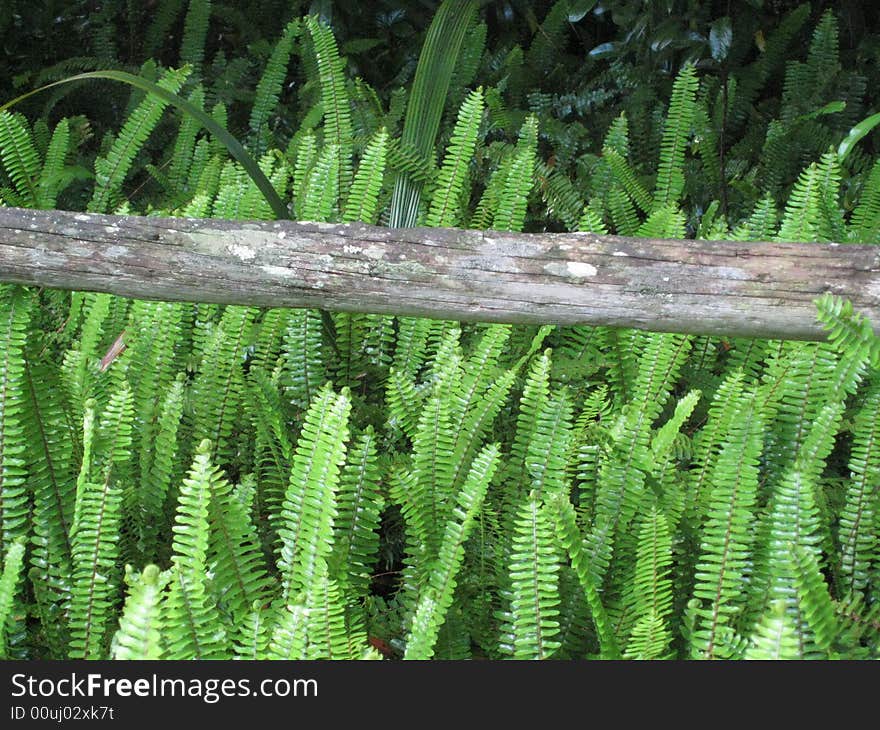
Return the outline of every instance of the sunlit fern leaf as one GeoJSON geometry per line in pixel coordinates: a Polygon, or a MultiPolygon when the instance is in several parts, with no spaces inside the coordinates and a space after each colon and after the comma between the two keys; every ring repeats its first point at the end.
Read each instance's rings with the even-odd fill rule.
{"type": "Polygon", "coordinates": [[[560,493],[552,496],[549,505],[555,516],[558,540],[569,556],[572,567],[584,592],[599,643],[601,657],[607,659],[619,659],[620,655],[613,628],[609,620],[598,589],[591,573],[582,533],[577,523],[576,513],[567,495],[560,493]]]}
{"type": "Polygon", "coordinates": [[[0,554],[5,554],[15,539],[24,538],[30,533],[29,516],[29,496],[26,488],[27,466],[24,436],[25,400],[28,394],[25,373],[24,350],[31,313],[32,297],[25,289],[11,285],[2,285],[0,289],[0,554]]]}
{"type": "Polygon", "coordinates": [[[220,477],[211,460],[212,444],[206,439],[199,444],[189,473],[180,486],[173,533],[171,567],[168,590],[164,603],[164,620],[169,629],[164,635],[165,659],[219,659],[228,657],[227,638],[219,612],[208,585],[207,555],[210,541],[209,512],[214,484],[220,477]]]}
{"type": "Polygon", "coordinates": [[[300,603],[290,603],[281,607],[275,620],[271,638],[263,658],[282,660],[298,660],[306,658],[306,649],[308,641],[307,633],[308,627],[308,615],[306,607],[300,603]]]}
{"type": "Polygon", "coordinates": [[[378,217],[379,195],[382,187],[387,160],[389,136],[384,126],[371,138],[364,151],[348,196],[342,221],[347,222],[359,221],[370,224],[376,224],[378,217]]]}
{"type": "MultiPolygon", "coordinates": [[[[165,100],[153,94],[148,94],[131,113],[107,154],[95,160],[95,186],[92,197],[88,205],[88,211],[96,213],[104,213],[114,208],[118,201],[121,188],[130,169],[135,157],[158,122],[167,104],[165,100]]],[[[190,73],[190,69],[185,67],[179,70],[169,70],[164,73],[158,83],[160,87],[174,93],[179,90],[190,73]]]]}
{"type": "Polygon", "coordinates": [[[854,312],[852,301],[829,294],[825,294],[815,301],[818,310],[817,317],[824,326],[828,334],[828,339],[846,359],[865,360],[874,368],[880,367],[880,339],[874,333],[870,322],[862,315],[854,312]]]}
{"type": "Polygon", "coordinates": [[[794,630],[793,621],[786,611],[784,602],[781,601],[768,608],[752,634],[745,655],[745,659],[766,661],[771,660],[790,660],[798,658],[797,640],[794,630]]]}
{"type": "Polygon", "coordinates": [[[551,395],[536,414],[534,427],[525,456],[525,466],[529,479],[528,487],[540,500],[546,500],[550,495],[567,491],[569,486],[566,477],[567,459],[571,437],[571,405],[565,390],[551,395]]]}
{"type": "Polygon", "coordinates": [[[294,312],[288,322],[288,327],[283,339],[282,348],[283,363],[281,376],[286,398],[296,407],[303,410],[307,408],[317,392],[323,386],[327,379],[323,355],[322,321],[319,310],[302,309],[294,312]]]}
{"type": "Polygon", "coordinates": [[[463,204],[468,191],[467,186],[470,166],[476,146],[484,106],[482,86],[470,93],[464,101],[459,111],[457,120],[439,172],[425,225],[432,227],[449,227],[457,225],[461,221],[463,204]]]}
{"type": "Polygon", "coordinates": [[[803,242],[813,242],[821,239],[821,217],[823,189],[823,176],[818,163],[813,163],[802,172],[793,188],[788,200],[780,229],[776,237],[776,241],[803,242]]]}
{"type": "MultiPolygon", "coordinates": [[[[320,80],[324,121],[325,145],[335,147],[334,168],[340,191],[346,195],[351,181],[352,131],[350,103],[346,89],[344,73],[345,60],[340,57],[335,37],[331,29],[315,16],[309,16],[305,22],[313,45],[320,80]]],[[[325,220],[322,218],[305,218],[309,220],[325,220]]]]}
{"type": "Polygon", "coordinates": [[[438,553],[428,574],[428,581],[418,600],[404,658],[409,659],[428,659],[433,655],[435,643],[447,611],[452,603],[456,586],[456,578],[464,558],[465,545],[495,471],[500,456],[498,446],[494,444],[486,447],[475,457],[464,483],[455,498],[456,503],[451,516],[446,522],[438,553]]]}
{"type": "Polygon", "coordinates": [[[791,559],[793,564],[798,605],[798,612],[810,629],[814,642],[823,653],[820,658],[835,657],[836,647],[841,631],[830,594],[817,557],[814,551],[802,546],[791,545],[791,559]]]}
{"type": "Polygon", "coordinates": [[[671,637],[668,623],[672,608],[672,582],[670,576],[672,569],[672,545],[669,527],[664,515],[655,508],[646,517],[640,529],[636,562],[631,588],[633,592],[627,597],[633,616],[633,628],[627,642],[625,658],[660,659],[668,656],[671,637]]]}
{"type": "Polygon", "coordinates": [[[851,476],[846,491],[845,499],[840,512],[837,536],[840,551],[841,593],[846,594],[853,591],[864,591],[868,585],[871,563],[877,551],[878,538],[875,528],[879,507],[876,485],[880,482],[880,389],[875,384],[855,414],[849,468],[851,476]]]}
{"type": "Polygon", "coordinates": [[[402,431],[409,439],[414,439],[424,398],[417,390],[413,380],[392,368],[389,373],[386,384],[385,401],[388,417],[388,425],[392,432],[402,431]]]}
{"type": "Polygon", "coordinates": [[[402,374],[411,378],[415,377],[423,366],[426,353],[428,336],[432,327],[432,321],[424,318],[401,317],[397,319],[398,325],[398,332],[392,364],[393,368],[402,374]]]}
{"type": "Polygon", "coordinates": [[[657,179],[653,199],[653,209],[678,205],[684,187],[684,171],[685,149],[692,130],[696,109],[696,93],[698,82],[694,65],[687,64],[679,72],[674,83],[663,134],[657,179]]]}
{"type": "Polygon", "coordinates": [[[301,29],[300,20],[293,20],[286,25],[274,47],[256,88],[249,121],[249,126],[253,142],[252,146],[256,155],[261,155],[266,151],[269,141],[268,120],[277,105],[284,81],[287,74],[287,69],[294,42],[301,29]]]}
{"type": "Polygon", "coordinates": [[[559,629],[559,600],[557,579],[559,561],[548,508],[532,493],[517,510],[508,563],[510,583],[509,634],[511,642],[510,651],[514,659],[550,659],[559,647],[558,637],[559,629]]]}
{"type": "Polygon", "coordinates": [[[530,115],[523,126],[503,187],[499,193],[496,212],[491,225],[497,230],[520,231],[524,222],[529,194],[534,184],[533,174],[536,160],[538,123],[536,117],[530,115]]]}
{"type": "Polygon", "coordinates": [[[351,631],[346,622],[346,612],[342,594],[336,581],[329,576],[326,561],[322,558],[316,562],[314,574],[305,590],[305,597],[308,643],[306,649],[306,659],[333,659],[342,660],[356,658],[367,644],[366,633],[351,631]]]}
{"type": "Polygon", "coordinates": [[[8,659],[6,636],[7,632],[6,627],[12,619],[12,614],[24,563],[25,544],[23,539],[18,539],[8,544],[4,554],[3,570],[0,576],[0,659],[8,659]]]}
{"type": "Polygon", "coordinates": [[[793,463],[774,487],[763,529],[759,528],[758,535],[767,535],[763,548],[757,551],[756,564],[750,582],[755,585],[766,584],[766,600],[756,591],[753,595],[760,596],[750,601],[758,611],[767,603],[783,600],[792,616],[795,633],[798,643],[798,655],[802,658],[816,658],[815,636],[802,613],[801,603],[797,600],[798,584],[792,559],[792,550],[796,548],[811,553],[816,559],[820,550],[820,514],[815,502],[819,477],[825,466],[825,460],[831,450],[843,410],[842,404],[830,402],[818,413],[793,463]]]}
{"type": "Polygon", "coordinates": [[[271,610],[255,602],[248,613],[243,617],[236,629],[233,641],[235,659],[254,660],[265,658],[271,637],[270,633],[271,625],[271,610]]]}
{"type": "Polygon", "coordinates": [[[731,420],[729,432],[716,462],[710,483],[714,486],[709,500],[707,520],[703,530],[701,556],[697,569],[694,596],[700,603],[693,608],[698,620],[691,641],[691,655],[695,658],[723,658],[732,652],[726,634],[741,607],[742,580],[748,567],[752,540],[753,507],[755,502],[759,477],[758,466],[762,445],[763,422],[754,391],[746,390],[737,400],[737,413],[731,420]]]}
{"type": "Polygon", "coordinates": [[[211,13],[211,0],[190,0],[185,18],[181,43],[180,58],[181,63],[191,65],[197,74],[200,73],[201,65],[204,58],[207,34],[211,13]]]}
{"type": "Polygon", "coordinates": [[[337,396],[329,386],[324,388],[314,397],[306,415],[295,450],[287,489],[281,509],[280,526],[281,547],[278,563],[284,600],[289,601],[309,584],[315,573],[317,561],[326,559],[332,548],[334,520],[336,516],[336,494],[339,488],[340,468],[345,459],[350,401],[345,391],[337,396]]]}
{"type": "Polygon", "coordinates": [[[168,579],[168,574],[161,572],[157,566],[152,564],[146,566],[141,574],[135,572],[130,565],[126,567],[126,584],[130,587],[120,619],[120,625],[112,641],[110,653],[113,659],[122,660],[153,660],[162,658],[162,636],[164,632],[163,619],[160,606],[161,597],[168,579]]]}
{"type": "MultiPolygon", "coordinates": [[[[71,637],[70,658],[93,659],[104,658],[119,578],[117,562],[123,491],[113,470],[127,461],[131,444],[131,423],[133,415],[132,392],[125,386],[114,393],[96,425],[94,441],[95,451],[93,459],[88,459],[86,450],[78,483],[71,539],[73,587],[69,612],[71,637]]],[[[87,404],[84,431],[93,429],[87,404]]],[[[84,437],[84,445],[90,442],[84,437]]]]}
{"type": "Polygon", "coordinates": [[[349,602],[365,597],[368,593],[371,580],[371,572],[376,563],[379,544],[380,515],[383,505],[380,484],[382,474],[378,464],[377,445],[377,434],[369,427],[357,439],[350,449],[342,472],[337,500],[338,512],[334,527],[333,550],[329,559],[332,574],[341,585],[349,602]]]}
{"type": "Polygon", "coordinates": [[[327,144],[322,150],[308,176],[303,195],[300,200],[300,218],[305,221],[330,221],[335,218],[339,195],[339,189],[340,183],[338,162],[340,149],[336,144],[327,144]]]}
{"type": "Polygon", "coordinates": [[[211,491],[209,505],[210,538],[207,555],[208,569],[212,577],[211,587],[216,597],[218,606],[227,620],[228,632],[231,636],[237,625],[250,611],[253,604],[264,602],[268,597],[268,577],[263,555],[255,527],[252,523],[246,506],[237,499],[229,482],[222,475],[218,468],[210,474],[209,486],[211,491]]]}
{"type": "Polygon", "coordinates": [[[685,215],[675,207],[660,207],[652,211],[648,217],[635,233],[636,236],[650,238],[685,239],[685,215]]]}

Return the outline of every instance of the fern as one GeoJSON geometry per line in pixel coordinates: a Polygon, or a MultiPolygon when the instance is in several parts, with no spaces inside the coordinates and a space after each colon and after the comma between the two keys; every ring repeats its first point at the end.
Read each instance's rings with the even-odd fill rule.
{"type": "Polygon", "coordinates": [[[378,464],[376,433],[369,427],[356,441],[350,450],[341,476],[338,497],[338,515],[334,529],[333,550],[330,560],[332,568],[331,572],[352,596],[364,596],[368,593],[371,568],[375,563],[379,545],[378,530],[382,505],[380,486],[381,473],[378,464]]]}
{"type": "Polygon", "coordinates": [[[31,307],[31,298],[24,290],[14,286],[4,285],[0,290],[0,554],[5,554],[16,540],[27,537],[29,530],[29,498],[26,489],[26,469],[23,414],[23,402],[26,393],[24,377],[25,373],[24,350],[31,307]]]}
{"type": "MultiPolygon", "coordinates": [[[[72,549],[72,578],[73,586],[70,609],[71,657],[83,659],[104,658],[112,609],[118,580],[116,562],[119,548],[118,537],[122,505],[122,486],[118,483],[115,472],[127,459],[131,442],[132,392],[125,386],[113,395],[97,425],[95,436],[96,458],[91,461],[85,448],[80,479],[78,483],[71,541],[72,549]]],[[[89,440],[92,423],[87,411],[84,426],[86,444],[89,440]]]]}
{"type": "Polygon", "coordinates": [[[653,210],[678,204],[684,185],[684,177],[683,170],[686,144],[694,121],[696,110],[696,92],[698,84],[695,68],[691,65],[685,65],[675,79],[663,134],[657,179],[653,199],[653,210]]]}
{"type": "Polygon", "coordinates": [[[345,392],[337,395],[328,387],[324,387],[315,397],[306,414],[291,466],[290,478],[281,509],[279,534],[282,540],[278,564],[282,579],[282,594],[288,601],[309,585],[315,574],[317,561],[324,561],[331,552],[334,520],[336,513],[336,494],[339,488],[340,470],[346,451],[347,429],[350,401],[345,392]]]}
{"type": "Polygon", "coordinates": [[[209,512],[212,495],[219,477],[211,462],[212,443],[206,439],[199,444],[191,469],[180,488],[173,532],[172,565],[163,613],[168,626],[173,628],[165,634],[165,658],[172,659],[192,658],[205,659],[220,659],[227,655],[227,637],[208,583],[209,512]]]}
{"type": "Polygon", "coordinates": [[[559,563],[547,508],[535,494],[530,494],[517,511],[508,569],[511,583],[510,610],[509,619],[510,651],[514,659],[549,659],[559,647],[558,635],[559,631],[559,601],[557,579],[559,563]]]}
{"type": "Polygon", "coordinates": [[[161,612],[161,596],[168,578],[167,573],[161,573],[156,565],[148,565],[139,576],[127,565],[126,582],[130,587],[121,618],[119,628],[114,636],[111,648],[112,658],[119,660],[149,660],[162,658],[162,637],[164,629],[161,612]]]}
{"type": "Polygon", "coordinates": [[[492,445],[485,448],[476,456],[463,485],[456,498],[456,507],[453,512],[453,518],[447,521],[436,560],[431,570],[428,585],[420,596],[414,616],[411,633],[407,641],[405,659],[426,659],[431,657],[440,626],[452,602],[456,584],[456,575],[460,568],[464,555],[465,544],[497,465],[499,457],[498,445],[492,445]]]}
{"type": "Polygon", "coordinates": [[[183,34],[181,42],[180,59],[182,64],[189,64],[198,74],[204,57],[207,32],[212,9],[211,0],[190,0],[184,22],[183,34]]]}
{"type": "Polygon", "coordinates": [[[533,184],[533,174],[536,157],[538,123],[536,117],[529,117],[520,132],[520,137],[502,187],[498,194],[498,200],[495,214],[492,221],[493,227],[498,230],[521,231],[525,217],[528,196],[533,184]]]}
{"type": "MultiPolygon", "coordinates": [[[[118,204],[118,195],[136,155],[158,122],[167,103],[164,99],[154,95],[147,95],[133,111],[116,138],[107,155],[99,158],[95,162],[95,188],[87,210],[96,213],[106,213],[118,204]]],[[[170,70],[164,73],[158,84],[162,88],[173,93],[179,90],[190,73],[190,69],[185,67],[179,70],[170,70]]]]}
{"type": "Polygon", "coordinates": [[[301,30],[300,21],[294,20],[286,25],[274,47],[256,89],[249,122],[254,151],[258,155],[264,154],[268,146],[268,119],[278,102],[294,43],[301,30]]]}
{"type": "Polygon", "coordinates": [[[13,618],[13,609],[24,562],[25,545],[23,540],[18,540],[10,544],[4,555],[3,571],[0,577],[0,658],[8,659],[6,635],[6,627],[13,618]]]}
{"type": "Polygon", "coordinates": [[[382,187],[388,153],[389,135],[384,127],[377,132],[366,146],[349,193],[342,222],[360,221],[374,225],[378,217],[379,195],[382,187]]]}
{"type": "Polygon", "coordinates": [[[0,115],[0,159],[8,176],[12,181],[21,206],[40,208],[43,201],[40,189],[41,162],[34,146],[30,130],[25,120],[21,115],[3,111],[0,115]]]}
{"type": "MultiPolygon", "coordinates": [[[[339,188],[343,193],[347,191],[351,181],[352,130],[350,105],[343,76],[344,60],[340,58],[336,40],[330,28],[313,16],[308,16],[306,23],[315,53],[320,81],[325,124],[325,139],[327,146],[335,148],[336,155],[333,161],[334,176],[339,180],[339,188]]],[[[322,220],[322,218],[306,218],[310,220],[322,220]]]]}
{"type": "Polygon", "coordinates": [[[754,394],[746,391],[738,399],[736,415],[731,419],[729,435],[716,462],[712,482],[714,486],[709,502],[708,520],[704,529],[701,556],[697,569],[694,597],[700,601],[694,608],[698,623],[691,641],[691,651],[694,658],[713,658],[730,656],[736,651],[730,634],[739,607],[737,598],[741,588],[741,582],[749,563],[749,552],[752,546],[751,511],[756,498],[758,478],[758,461],[761,450],[762,418],[754,400],[754,394]]]}
{"type": "Polygon", "coordinates": [[[449,227],[457,225],[461,218],[462,201],[467,193],[466,184],[469,166],[475,150],[483,108],[483,93],[481,87],[469,94],[462,105],[438,176],[429,211],[426,220],[426,225],[432,227],[449,227]]]}
{"type": "Polygon", "coordinates": [[[640,530],[638,550],[632,587],[634,626],[628,641],[625,657],[630,658],[649,659],[664,658],[668,651],[671,638],[668,623],[672,608],[672,584],[670,578],[672,563],[672,546],[669,528],[664,516],[654,508],[644,522],[640,530]]]}

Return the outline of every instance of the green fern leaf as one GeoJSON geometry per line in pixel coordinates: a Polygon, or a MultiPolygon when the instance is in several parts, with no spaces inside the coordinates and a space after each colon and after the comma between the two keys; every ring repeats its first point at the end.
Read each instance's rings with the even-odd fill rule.
{"type": "Polygon", "coordinates": [[[120,620],[120,625],[114,637],[111,647],[111,655],[114,660],[153,660],[162,658],[161,639],[164,629],[160,607],[161,596],[168,579],[167,573],[162,573],[156,565],[147,565],[141,574],[136,574],[130,566],[126,567],[126,582],[129,586],[129,593],[120,620]]]}
{"type": "Polygon", "coordinates": [[[11,543],[5,552],[2,575],[0,575],[0,659],[8,659],[6,637],[7,627],[13,619],[13,608],[21,576],[24,560],[25,545],[23,540],[19,539],[11,543]]]}
{"type": "Polygon", "coordinates": [[[439,173],[425,225],[432,227],[451,227],[460,223],[463,204],[467,191],[466,186],[469,166],[473,157],[483,111],[483,94],[481,86],[469,94],[462,105],[439,173]]]}
{"type": "Polygon", "coordinates": [[[694,66],[690,64],[683,67],[675,79],[663,134],[657,180],[653,198],[653,210],[677,205],[684,188],[684,172],[685,148],[693,125],[697,107],[696,102],[696,95],[698,80],[694,66]]]}

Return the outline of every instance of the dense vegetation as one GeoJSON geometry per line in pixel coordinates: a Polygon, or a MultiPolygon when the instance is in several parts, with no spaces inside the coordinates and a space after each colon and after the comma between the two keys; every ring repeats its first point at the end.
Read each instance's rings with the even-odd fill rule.
{"type": "MultiPolygon", "coordinates": [[[[387,316],[123,300],[112,295],[0,287],[0,656],[23,658],[585,658],[877,658],[880,647],[880,341],[846,302],[829,296],[816,303],[828,343],[781,342],[584,327],[484,325],[387,316]]],[[[160,0],[150,3],[36,3],[8,2],[0,11],[0,31],[8,45],[1,87],[6,99],[78,72],[104,68],[135,72],[210,114],[245,144],[292,218],[527,231],[578,230],[649,237],[880,243],[880,164],[872,138],[837,147],[877,105],[879,45],[876,8],[752,1],[738,14],[725,2],[560,2],[441,3],[242,3],[160,0]]],[[[153,93],[91,79],[56,86],[0,113],[0,197],[3,205],[148,215],[268,219],[278,212],[222,142],[153,93]]]]}

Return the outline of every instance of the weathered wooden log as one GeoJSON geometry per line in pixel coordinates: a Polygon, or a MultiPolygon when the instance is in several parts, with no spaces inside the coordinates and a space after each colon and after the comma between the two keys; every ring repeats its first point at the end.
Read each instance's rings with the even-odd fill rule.
{"type": "Polygon", "coordinates": [[[880,246],[864,245],[718,242],[640,239],[577,233],[528,234],[450,229],[396,229],[371,226],[279,221],[263,222],[100,215],[69,212],[0,208],[0,281],[77,290],[102,291],[134,298],[336,310],[489,322],[625,326],[657,331],[791,339],[821,339],[824,333],[815,316],[814,300],[825,291],[849,298],[880,333],[880,246]]]}

